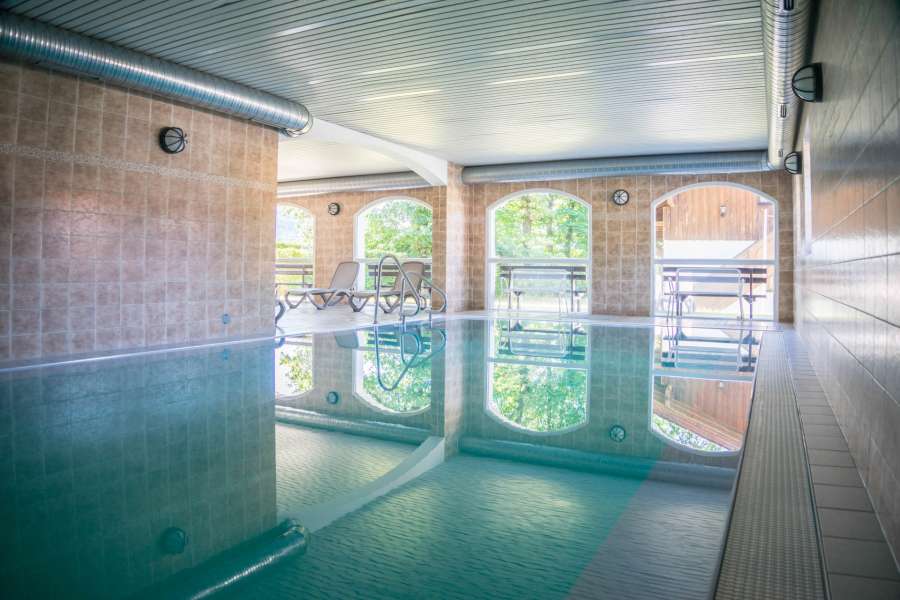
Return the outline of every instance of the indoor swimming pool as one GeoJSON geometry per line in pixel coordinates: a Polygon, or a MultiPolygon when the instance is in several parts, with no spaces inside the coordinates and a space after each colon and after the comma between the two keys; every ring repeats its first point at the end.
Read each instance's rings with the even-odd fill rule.
{"type": "Polygon", "coordinates": [[[305,527],[305,552],[286,553],[227,591],[233,598],[307,597],[314,598],[701,598],[712,594],[724,545],[751,402],[762,333],[754,330],[598,324],[531,320],[454,318],[427,325],[388,326],[138,355],[0,372],[0,437],[3,475],[0,499],[6,535],[2,576],[5,597],[186,597],[241,572],[245,555],[259,563],[259,541],[289,518],[305,527]]]}

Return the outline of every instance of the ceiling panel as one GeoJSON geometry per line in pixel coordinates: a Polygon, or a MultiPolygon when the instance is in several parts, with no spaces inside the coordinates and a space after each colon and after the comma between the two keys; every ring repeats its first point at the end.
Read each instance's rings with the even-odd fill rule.
{"type": "MultiPolygon", "coordinates": [[[[766,144],[766,106],[759,0],[639,0],[619,2],[577,1],[401,0],[374,2],[370,0],[274,1],[123,1],[117,0],[33,1],[3,2],[11,10],[225,77],[305,103],[316,117],[419,148],[465,165],[532,160],[716,150],[763,149],[766,144]]],[[[348,170],[360,170],[345,160],[348,170]]]]}

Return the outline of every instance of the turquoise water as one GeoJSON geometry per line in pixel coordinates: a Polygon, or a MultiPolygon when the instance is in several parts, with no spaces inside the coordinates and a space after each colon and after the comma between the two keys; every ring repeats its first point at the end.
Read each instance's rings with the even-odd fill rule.
{"type": "Polygon", "coordinates": [[[51,367],[0,372],[0,505],[6,538],[0,575],[2,597],[119,598],[202,571],[223,552],[262,534],[287,517],[316,524],[308,551],[239,584],[230,597],[391,598],[695,598],[707,596],[714,584],[750,402],[759,334],[748,331],[606,326],[530,321],[452,320],[430,327],[386,328],[154,354],[51,367]],[[166,554],[160,544],[161,533],[173,526],[185,531],[189,540],[181,554],[166,554]]]}

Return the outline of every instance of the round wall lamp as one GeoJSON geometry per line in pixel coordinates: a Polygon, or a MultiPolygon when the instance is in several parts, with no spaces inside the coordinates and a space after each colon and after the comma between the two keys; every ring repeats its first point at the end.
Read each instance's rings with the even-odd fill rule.
{"type": "Polygon", "coordinates": [[[185,148],[187,143],[187,138],[185,133],[181,128],[175,127],[166,127],[161,130],[159,134],[159,142],[161,147],[166,153],[175,154],[182,152],[185,148]]]}
{"type": "Polygon", "coordinates": [[[326,395],[326,403],[333,405],[337,405],[340,401],[340,396],[337,391],[331,390],[326,395]]]}
{"type": "Polygon", "coordinates": [[[802,173],[802,156],[800,152],[792,152],[785,156],[783,163],[784,169],[790,174],[797,175],[802,173]]]}
{"type": "Polygon", "coordinates": [[[611,200],[612,199],[613,203],[619,206],[623,206],[628,203],[629,199],[629,194],[625,189],[614,190],[611,200]]]}
{"type": "Polygon", "coordinates": [[[610,428],[608,433],[611,440],[615,442],[620,443],[624,441],[627,437],[627,433],[624,427],[620,425],[616,424],[610,428]]]}
{"type": "Polygon", "coordinates": [[[822,75],[821,63],[814,63],[803,67],[796,71],[792,77],[791,86],[793,91],[796,96],[805,102],[818,102],[822,101],[823,94],[822,75]]]}
{"type": "Polygon", "coordinates": [[[340,204],[336,203],[337,202],[333,202],[328,204],[327,209],[329,215],[334,216],[338,215],[341,209],[340,204]]]}

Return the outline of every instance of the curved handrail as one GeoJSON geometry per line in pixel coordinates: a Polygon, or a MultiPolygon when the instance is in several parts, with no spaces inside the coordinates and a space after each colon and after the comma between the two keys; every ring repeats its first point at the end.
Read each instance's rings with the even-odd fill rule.
{"type": "Polygon", "coordinates": [[[375,289],[376,293],[375,302],[373,324],[377,324],[378,320],[378,310],[380,305],[381,291],[382,273],[384,262],[391,259],[397,266],[398,272],[398,276],[402,276],[400,292],[400,301],[399,312],[401,321],[405,322],[405,318],[417,315],[422,310],[422,300],[421,296],[405,271],[402,267],[400,260],[394,255],[390,254],[385,254],[379,261],[376,272],[375,289]],[[406,295],[406,288],[407,284],[416,301],[416,306],[414,311],[408,314],[404,312],[404,307],[406,295]]]}

